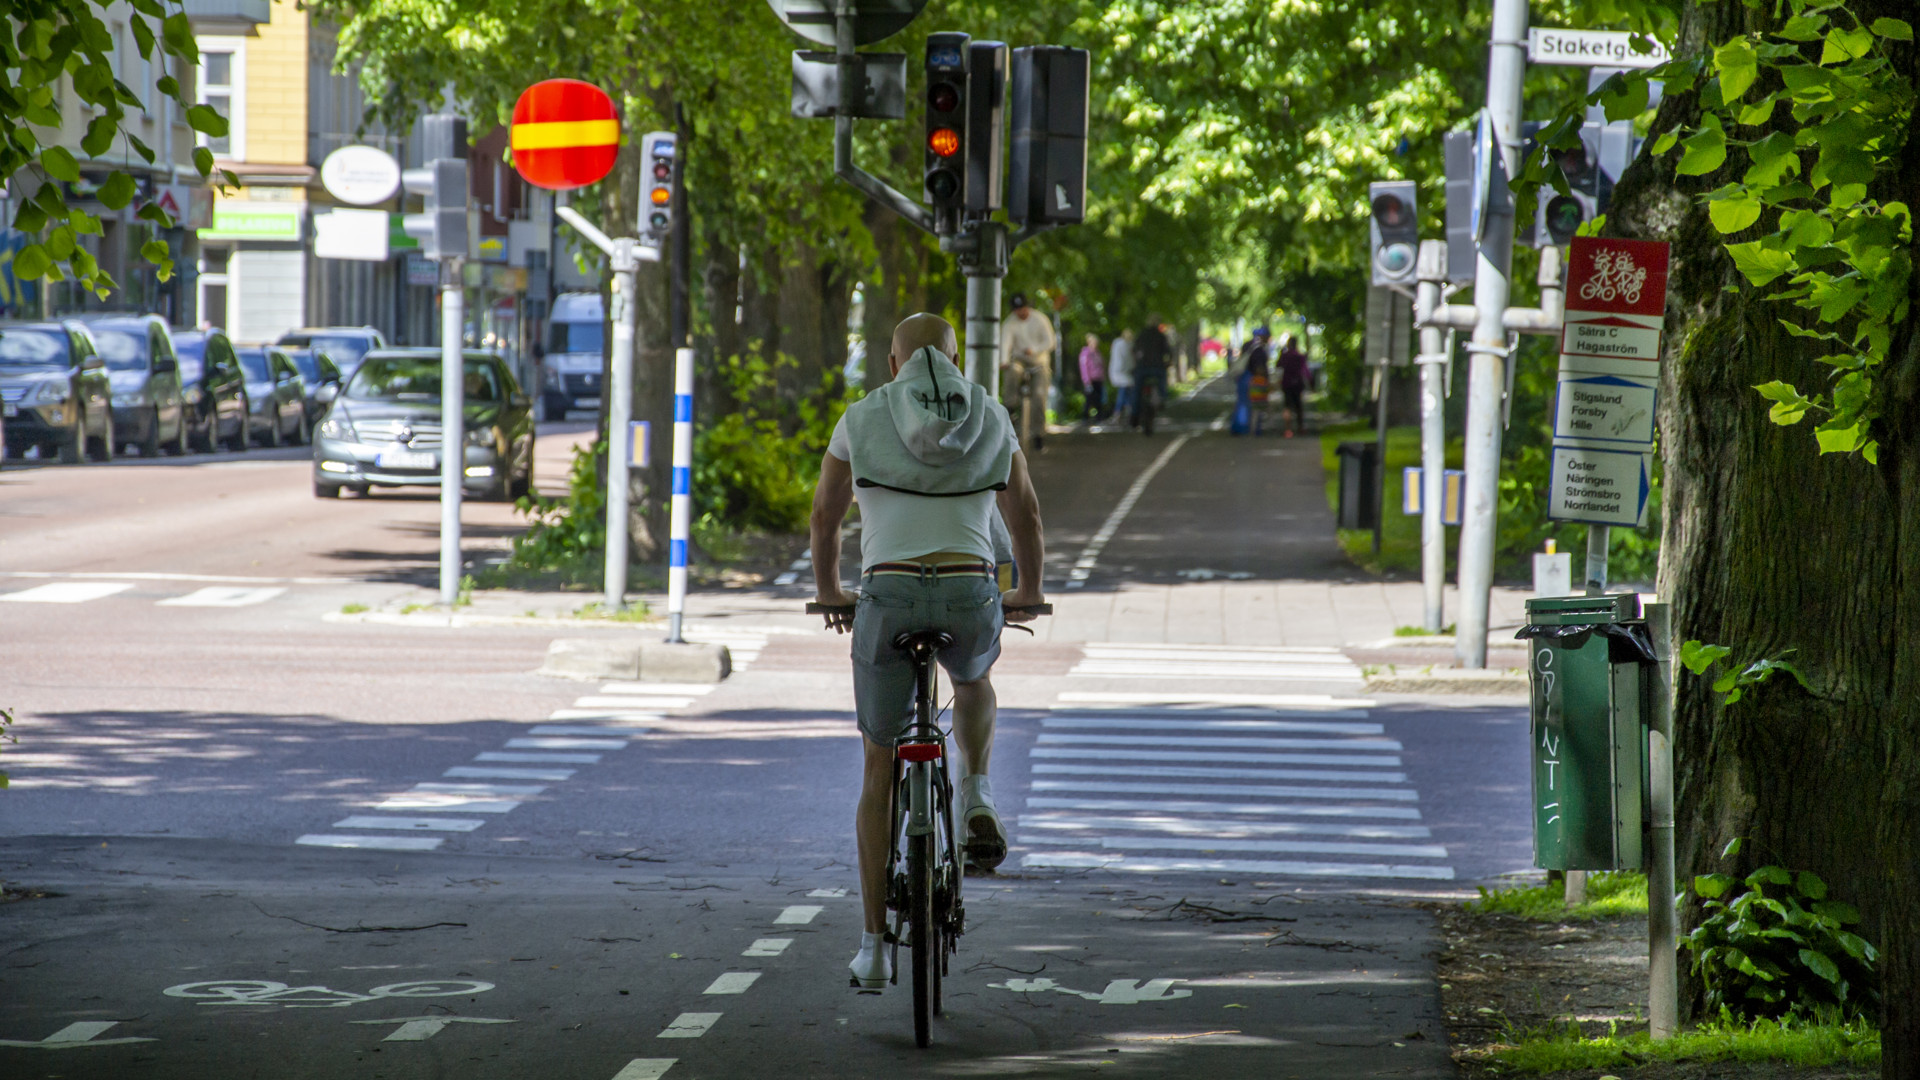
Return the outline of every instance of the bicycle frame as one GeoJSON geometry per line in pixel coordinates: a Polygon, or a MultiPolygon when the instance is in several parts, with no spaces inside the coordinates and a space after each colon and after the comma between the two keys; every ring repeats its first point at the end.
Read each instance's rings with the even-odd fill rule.
{"type": "MultiPolygon", "coordinates": [[[[926,643],[916,643],[912,652],[915,670],[915,718],[893,744],[896,766],[888,872],[888,882],[897,882],[904,838],[934,835],[939,841],[939,862],[944,868],[952,862],[958,849],[952,810],[952,787],[947,764],[946,733],[936,726],[937,697],[934,649],[926,643]]],[[[959,875],[953,875],[950,921],[958,933],[959,875]]],[[[895,949],[908,911],[903,895],[895,907],[895,949]]]]}

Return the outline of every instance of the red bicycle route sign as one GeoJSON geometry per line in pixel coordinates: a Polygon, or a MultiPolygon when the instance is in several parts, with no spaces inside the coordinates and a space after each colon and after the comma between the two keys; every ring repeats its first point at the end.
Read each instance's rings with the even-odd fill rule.
{"type": "MultiPolygon", "coordinates": [[[[1571,243],[1562,348],[1563,357],[1588,357],[1638,361],[1657,365],[1663,327],[1669,265],[1669,244],[1655,241],[1576,237],[1571,243]]],[[[1584,370],[1595,370],[1587,364],[1578,365],[1584,370]]]]}

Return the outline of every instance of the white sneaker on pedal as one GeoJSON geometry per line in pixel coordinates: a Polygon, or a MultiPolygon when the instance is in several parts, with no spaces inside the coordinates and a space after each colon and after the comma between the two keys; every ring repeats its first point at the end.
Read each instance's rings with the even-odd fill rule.
{"type": "Polygon", "coordinates": [[[883,934],[862,932],[860,950],[849,964],[852,986],[860,990],[879,992],[892,978],[891,956],[892,950],[885,942],[883,934]]]}
{"type": "Polygon", "coordinates": [[[960,816],[963,832],[963,845],[970,865],[985,871],[994,870],[1005,859],[1008,848],[1007,836],[993,803],[990,781],[983,774],[963,777],[960,786],[960,816]]]}

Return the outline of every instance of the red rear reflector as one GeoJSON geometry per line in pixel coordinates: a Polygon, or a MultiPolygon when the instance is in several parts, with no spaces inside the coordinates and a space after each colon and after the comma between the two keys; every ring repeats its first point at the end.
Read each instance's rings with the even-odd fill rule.
{"type": "Polygon", "coordinates": [[[944,756],[944,746],[938,743],[902,744],[896,748],[896,756],[898,760],[921,762],[937,760],[944,756]]]}

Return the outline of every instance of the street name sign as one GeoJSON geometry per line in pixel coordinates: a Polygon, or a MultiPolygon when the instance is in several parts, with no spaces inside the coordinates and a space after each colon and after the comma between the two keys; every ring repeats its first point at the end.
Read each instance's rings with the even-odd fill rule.
{"type": "Polygon", "coordinates": [[[1528,61],[1533,64],[1625,68],[1651,68],[1667,62],[1672,56],[1657,40],[1649,36],[1644,39],[1652,50],[1645,53],[1635,51],[1631,40],[1634,35],[1628,32],[1567,29],[1534,26],[1528,30],[1528,61]]]}
{"type": "Polygon", "coordinates": [[[598,182],[612,170],[620,144],[620,122],[611,98],[595,85],[574,79],[553,79],[534,84],[521,94],[514,107],[509,140],[516,170],[531,184],[549,190],[569,190],[598,182]]]}
{"type": "Polygon", "coordinates": [[[1580,522],[1592,525],[1638,527],[1645,524],[1650,486],[1651,453],[1558,445],[1553,448],[1549,484],[1549,517],[1554,520],[1580,522]]]}

